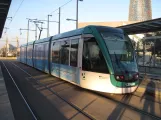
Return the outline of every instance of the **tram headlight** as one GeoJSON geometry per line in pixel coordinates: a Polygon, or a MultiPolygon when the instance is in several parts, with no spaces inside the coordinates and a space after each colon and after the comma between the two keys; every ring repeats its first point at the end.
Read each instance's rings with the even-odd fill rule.
{"type": "Polygon", "coordinates": [[[124,75],[116,75],[116,80],[124,80],[124,75]]]}
{"type": "Polygon", "coordinates": [[[135,74],[134,77],[133,75],[134,79],[138,79],[139,77],[139,73],[135,74]]]}
{"type": "Polygon", "coordinates": [[[119,76],[116,76],[116,79],[119,80],[119,76]]]}

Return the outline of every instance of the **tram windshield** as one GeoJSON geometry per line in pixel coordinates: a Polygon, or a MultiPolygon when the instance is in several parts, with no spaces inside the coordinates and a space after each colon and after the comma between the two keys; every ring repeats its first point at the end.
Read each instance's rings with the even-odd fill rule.
{"type": "Polygon", "coordinates": [[[127,36],[129,35],[125,35],[120,33],[112,33],[102,32],[101,34],[108,48],[109,54],[110,54],[114,69],[115,69],[115,73],[120,74],[118,73],[127,72],[138,72],[137,70],[137,66],[135,58],[134,51],[132,45],[132,44],[129,37],[127,36]]]}

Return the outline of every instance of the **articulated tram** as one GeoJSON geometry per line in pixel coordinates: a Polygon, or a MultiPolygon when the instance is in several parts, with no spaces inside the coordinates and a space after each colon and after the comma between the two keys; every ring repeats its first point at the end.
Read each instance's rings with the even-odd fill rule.
{"type": "Polygon", "coordinates": [[[136,57],[131,41],[128,36],[124,33],[122,29],[100,26],[86,26],[86,27],[71,31],[60,34],[31,42],[20,47],[20,54],[19,61],[40,70],[57,77],[75,84],[83,88],[89,89],[91,90],[112,93],[121,94],[134,92],[138,86],[139,81],[138,80],[139,77],[137,64],[136,57]]]}

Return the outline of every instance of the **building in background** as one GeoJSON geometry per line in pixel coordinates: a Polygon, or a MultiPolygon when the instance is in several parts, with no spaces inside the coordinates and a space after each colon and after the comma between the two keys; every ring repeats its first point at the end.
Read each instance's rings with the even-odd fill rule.
{"type": "Polygon", "coordinates": [[[78,23],[78,27],[80,28],[84,27],[88,25],[101,25],[105,26],[116,27],[120,26],[134,23],[138,22],[152,19],[152,13],[151,0],[130,0],[129,11],[129,17],[128,21],[121,21],[115,22],[117,21],[113,22],[114,21],[108,22],[86,22],[78,23]]]}
{"type": "Polygon", "coordinates": [[[84,27],[88,25],[98,25],[105,26],[116,27],[125,25],[130,24],[132,24],[137,22],[139,21],[119,21],[111,22],[113,21],[109,22],[82,22],[78,24],[79,29],[80,28],[84,27]]]}
{"type": "MultiPolygon", "coordinates": [[[[128,21],[119,21],[103,22],[83,22],[78,24],[79,29],[80,28],[84,27],[88,25],[99,25],[106,26],[115,27],[131,24],[139,22],[148,20],[152,19],[152,13],[151,0],[130,0],[129,11],[129,17],[128,21]]],[[[143,34],[139,34],[135,35],[130,35],[130,38],[134,40],[136,42],[140,41],[145,35],[143,34]]]]}
{"type": "Polygon", "coordinates": [[[129,21],[142,21],[151,20],[152,18],[152,13],[151,0],[130,0],[129,13],[129,21]]]}

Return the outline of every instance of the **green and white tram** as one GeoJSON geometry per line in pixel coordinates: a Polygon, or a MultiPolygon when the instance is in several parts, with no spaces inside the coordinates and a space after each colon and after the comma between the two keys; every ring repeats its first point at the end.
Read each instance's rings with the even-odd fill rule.
{"type": "MultiPolygon", "coordinates": [[[[124,33],[122,29],[100,26],[87,26],[84,28],[79,29],[53,36],[49,39],[49,46],[48,68],[49,73],[52,75],[73,83],[87,89],[104,92],[121,94],[134,92],[138,86],[139,81],[138,80],[139,76],[135,53],[131,41],[128,36],[124,33]]],[[[36,58],[41,58],[40,56],[36,58]]]]}

